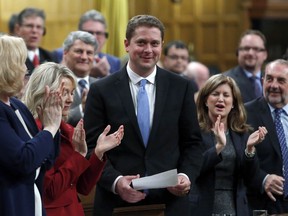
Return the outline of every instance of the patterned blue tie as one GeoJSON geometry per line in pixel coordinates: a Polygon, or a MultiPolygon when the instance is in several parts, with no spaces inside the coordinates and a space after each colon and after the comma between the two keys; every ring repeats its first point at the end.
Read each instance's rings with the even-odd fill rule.
{"type": "Polygon", "coordinates": [[[86,89],[87,81],[84,79],[82,79],[78,81],[80,92],[82,96],[82,94],[84,89],[86,89]]]}
{"type": "Polygon", "coordinates": [[[285,199],[288,195],[288,149],[287,147],[285,135],[282,123],[281,122],[280,116],[283,111],[282,109],[275,109],[275,119],[274,121],[281,149],[283,165],[283,173],[285,181],[284,186],[284,193],[285,199]]]}
{"type": "Polygon", "coordinates": [[[250,77],[251,80],[254,88],[254,90],[256,99],[257,98],[261,96],[262,96],[262,92],[261,85],[259,85],[258,81],[257,83],[258,77],[254,76],[250,77]]]}
{"type": "Polygon", "coordinates": [[[150,130],[150,117],[149,102],[147,93],[145,87],[147,81],[146,79],[142,79],[140,82],[140,85],[137,97],[137,117],[138,123],[141,133],[142,137],[145,147],[147,146],[150,130]]]}

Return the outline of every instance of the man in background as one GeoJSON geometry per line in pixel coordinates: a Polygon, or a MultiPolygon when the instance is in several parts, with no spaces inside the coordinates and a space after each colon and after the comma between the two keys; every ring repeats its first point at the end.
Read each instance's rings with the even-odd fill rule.
{"type": "Polygon", "coordinates": [[[262,78],[261,74],[261,70],[265,60],[267,59],[266,40],[265,36],[261,32],[257,30],[247,30],[241,35],[238,47],[236,54],[238,58],[238,63],[239,65],[225,72],[224,71],[224,75],[232,77],[236,82],[241,92],[242,97],[244,103],[250,101],[254,99],[262,96],[262,84],[261,80],[262,78]]]}
{"type": "Polygon", "coordinates": [[[23,38],[26,44],[28,51],[28,55],[27,59],[25,63],[29,72],[32,73],[35,67],[42,63],[51,61],[54,62],[58,62],[53,56],[51,52],[40,47],[40,45],[42,38],[46,33],[45,22],[46,17],[44,11],[36,8],[26,8],[18,14],[18,18],[16,28],[16,35],[23,38]]]}
{"type": "Polygon", "coordinates": [[[204,86],[206,81],[208,80],[210,76],[210,72],[208,67],[200,62],[193,61],[189,63],[188,64],[185,71],[184,71],[183,75],[190,79],[195,81],[197,85],[198,89],[194,96],[195,101],[196,101],[198,94],[199,90],[204,86]]]}
{"type": "Polygon", "coordinates": [[[64,53],[63,58],[63,64],[67,66],[76,76],[78,85],[76,90],[75,90],[73,103],[70,108],[68,119],[68,123],[75,127],[81,118],[83,118],[84,114],[85,107],[87,95],[90,85],[97,79],[89,75],[93,66],[94,58],[95,53],[98,45],[94,37],[90,34],[86,32],[80,31],[76,31],[70,33],[65,40],[63,44],[64,53]]]}
{"type": "MultiPolygon", "coordinates": [[[[78,30],[88,32],[93,35],[98,43],[98,48],[95,54],[94,65],[91,71],[90,75],[94,77],[99,78],[104,77],[121,69],[121,63],[120,59],[112,55],[106,54],[102,52],[102,50],[110,34],[107,31],[107,24],[105,19],[103,15],[99,12],[95,10],[89,10],[83,14],[80,18],[78,25],[78,30]]],[[[62,60],[62,54],[63,52],[61,48],[54,51],[55,54],[60,61],[62,60]]]]}
{"type": "Polygon", "coordinates": [[[263,80],[263,96],[244,104],[247,112],[247,123],[251,125],[254,129],[258,129],[259,126],[266,126],[268,133],[262,143],[255,146],[261,169],[255,184],[248,188],[248,202],[252,210],[268,210],[268,215],[281,215],[288,212],[288,157],[287,153],[288,133],[288,62],[282,59],[278,59],[267,64],[263,80]],[[258,191],[264,191],[261,193],[258,191]]]}
{"type": "MultiPolygon", "coordinates": [[[[184,76],[184,72],[187,68],[187,66],[189,62],[189,51],[187,46],[184,42],[177,40],[168,43],[164,48],[164,56],[162,64],[163,68],[165,69],[181,76],[184,76]]],[[[193,86],[194,92],[198,92],[198,88],[197,85],[193,79],[192,78],[191,82],[193,86]]]]}

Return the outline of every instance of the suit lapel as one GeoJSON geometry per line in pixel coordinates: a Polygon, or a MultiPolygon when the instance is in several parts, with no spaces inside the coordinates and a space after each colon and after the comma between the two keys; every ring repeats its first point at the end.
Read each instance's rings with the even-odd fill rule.
{"type": "MultiPolygon", "coordinates": [[[[138,124],[134,106],[133,102],[129,85],[129,78],[126,69],[126,67],[125,67],[119,72],[118,73],[118,78],[115,82],[115,87],[116,91],[118,94],[128,117],[132,123],[141,141],[142,141],[143,143],[141,134],[138,124]]],[[[143,144],[143,148],[144,146],[144,142],[143,144]]]]}
{"type": "Polygon", "coordinates": [[[149,142],[155,138],[156,137],[157,129],[158,128],[162,113],[165,106],[165,102],[167,99],[167,94],[169,87],[169,82],[166,75],[165,77],[165,73],[168,73],[166,72],[161,69],[157,67],[157,73],[155,79],[156,90],[155,101],[154,111],[153,120],[152,126],[148,143],[147,147],[148,146],[149,148],[149,142]]]}

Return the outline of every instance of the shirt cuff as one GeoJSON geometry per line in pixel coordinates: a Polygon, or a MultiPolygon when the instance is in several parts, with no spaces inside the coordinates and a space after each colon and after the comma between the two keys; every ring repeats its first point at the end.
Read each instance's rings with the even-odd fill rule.
{"type": "Polygon", "coordinates": [[[115,188],[116,190],[116,185],[118,181],[121,177],[124,177],[121,175],[119,176],[115,179],[115,180],[112,185],[111,191],[115,194],[117,194],[115,188]]]}

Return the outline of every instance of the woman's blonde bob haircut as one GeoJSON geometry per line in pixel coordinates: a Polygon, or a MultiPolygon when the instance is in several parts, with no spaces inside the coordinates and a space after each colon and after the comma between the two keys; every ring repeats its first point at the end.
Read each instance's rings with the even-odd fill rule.
{"type": "Polygon", "coordinates": [[[74,88],[76,88],[77,83],[76,78],[72,71],[70,69],[63,65],[51,62],[47,62],[42,64],[35,69],[34,70],[28,82],[22,99],[33,115],[35,119],[38,117],[37,110],[38,105],[43,107],[45,90],[45,86],[49,86],[50,91],[56,91],[60,87],[62,78],[67,78],[71,80],[74,88]]]}
{"type": "Polygon", "coordinates": [[[27,49],[24,41],[22,38],[11,36],[5,35],[1,35],[0,38],[0,93],[9,96],[9,97],[17,95],[22,89],[24,85],[24,75],[26,72],[27,68],[25,64],[25,61],[27,57],[27,49]]]}
{"type": "Polygon", "coordinates": [[[228,115],[227,124],[228,129],[232,130],[239,133],[243,133],[247,132],[252,128],[246,123],[247,117],[246,113],[240,92],[240,91],[235,81],[230,77],[221,74],[217,74],[210,77],[206,82],[204,87],[200,91],[196,103],[197,107],[198,117],[199,124],[201,129],[205,131],[210,131],[214,126],[214,124],[209,117],[208,108],[206,104],[208,97],[215,89],[221,85],[227,84],[231,88],[233,100],[233,107],[228,115]]]}

